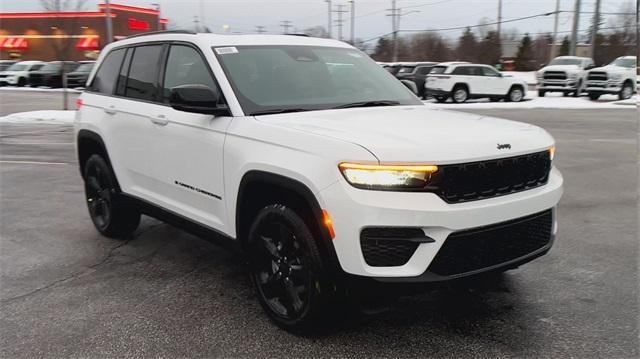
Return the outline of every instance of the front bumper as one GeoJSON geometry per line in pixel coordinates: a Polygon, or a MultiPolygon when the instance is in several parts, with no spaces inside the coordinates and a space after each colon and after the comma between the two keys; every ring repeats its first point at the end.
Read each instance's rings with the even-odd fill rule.
{"type": "Polygon", "coordinates": [[[622,88],[622,83],[619,81],[615,81],[610,80],[606,81],[588,81],[586,87],[586,91],[590,93],[611,94],[617,94],[621,92],[622,88]]]}
{"type": "Polygon", "coordinates": [[[4,84],[15,85],[18,83],[18,77],[16,76],[9,76],[5,77],[0,77],[0,84],[4,84]]]}
{"type": "Polygon", "coordinates": [[[567,92],[576,91],[578,84],[578,79],[558,80],[552,80],[538,79],[539,83],[538,90],[542,90],[550,92],[558,91],[561,92],[567,92]]]}
{"type": "MultiPolygon", "coordinates": [[[[340,265],[346,273],[358,276],[371,277],[383,281],[393,281],[416,282],[445,280],[450,278],[431,275],[426,271],[451,233],[481,227],[516,219],[554,208],[559,201],[562,194],[563,178],[557,169],[553,168],[546,185],[536,188],[500,197],[455,204],[448,204],[435,194],[420,192],[394,192],[359,190],[341,180],[318,193],[325,208],[331,216],[336,236],[333,242],[340,265]],[[370,266],[365,260],[360,242],[360,236],[363,229],[371,226],[390,227],[419,227],[433,242],[420,244],[405,264],[397,266],[370,266]]],[[[548,246],[516,259],[527,261],[545,253],[552,246],[552,240],[548,246]]],[[[554,211],[551,235],[556,233],[557,228],[554,211]]],[[[495,265],[471,274],[496,269],[495,265]]],[[[517,266],[517,262],[501,263],[505,266],[517,266]]]]}

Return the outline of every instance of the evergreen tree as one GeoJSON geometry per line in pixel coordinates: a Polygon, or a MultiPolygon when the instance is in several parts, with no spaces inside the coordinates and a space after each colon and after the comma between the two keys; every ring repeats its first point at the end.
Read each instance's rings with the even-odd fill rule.
{"type": "Polygon", "coordinates": [[[392,41],[384,37],[379,38],[375,48],[371,56],[374,60],[378,61],[387,62],[391,61],[392,57],[392,41]]]}
{"type": "Polygon", "coordinates": [[[569,37],[567,36],[565,36],[561,44],[559,51],[557,55],[560,56],[565,56],[569,55],[570,45],[569,37]]]}
{"type": "Polygon", "coordinates": [[[515,61],[516,70],[521,71],[530,71],[534,69],[533,58],[533,53],[532,42],[531,38],[527,32],[523,38],[519,46],[515,61]]]}
{"type": "Polygon", "coordinates": [[[487,35],[480,43],[478,47],[478,61],[481,63],[488,64],[493,66],[497,65],[500,61],[502,54],[501,43],[499,39],[498,35],[496,31],[490,30],[487,35]]]}
{"type": "Polygon", "coordinates": [[[456,55],[458,60],[462,61],[477,62],[478,60],[478,42],[475,35],[468,26],[467,28],[461,36],[460,36],[456,50],[456,55]]]}

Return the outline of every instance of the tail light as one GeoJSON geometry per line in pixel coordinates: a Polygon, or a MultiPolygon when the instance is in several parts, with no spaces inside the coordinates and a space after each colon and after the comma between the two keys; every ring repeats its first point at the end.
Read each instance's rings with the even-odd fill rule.
{"type": "Polygon", "coordinates": [[[75,100],[75,104],[77,109],[80,109],[83,105],[83,100],[80,98],[79,98],[75,100]]]}

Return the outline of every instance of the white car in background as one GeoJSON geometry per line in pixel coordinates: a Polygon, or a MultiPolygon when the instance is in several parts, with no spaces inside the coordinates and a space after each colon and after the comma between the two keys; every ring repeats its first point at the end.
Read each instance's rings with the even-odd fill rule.
{"type": "Polygon", "coordinates": [[[586,90],[591,100],[597,100],[602,94],[617,94],[620,100],[625,100],[632,97],[637,88],[637,83],[636,66],[637,60],[635,56],[624,56],[616,59],[606,66],[595,68],[588,72],[586,90]]]}
{"type": "Polygon", "coordinates": [[[35,71],[41,68],[45,63],[41,61],[21,61],[13,64],[4,71],[0,72],[0,85],[13,85],[22,87],[28,84],[29,76],[31,71],[35,71]]]}
{"type": "Polygon", "coordinates": [[[562,56],[554,58],[547,66],[542,68],[537,72],[538,86],[538,97],[544,97],[547,92],[562,92],[565,97],[572,93],[574,97],[579,97],[585,87],[586,81],[587,71],[595,67],[593,59],[585,57],[567,56],[562,56]]]}
{"type": "Polygon", "coordinates": [[[445,102],[449,98],[458,103],[462,103],[472,98],[488,98],[492,101],[498,101],[502,99],[512,102],[522,101],[525,97],[527,85],[525,81],[520,80],[508,75],[504,75],[491,66],[482,64],[474,64],[463,62],[449,62],[436,65],[427,76],[425,84],[425,93],[440,102],[445,102]]]}

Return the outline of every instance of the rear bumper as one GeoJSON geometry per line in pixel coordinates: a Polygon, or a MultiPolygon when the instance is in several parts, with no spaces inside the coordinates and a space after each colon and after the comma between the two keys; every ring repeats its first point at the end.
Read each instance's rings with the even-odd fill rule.
{"type": "Polygon", "coordinates": [[[425,94],[432,97],[441,96],[445,97],[446,96],[450,96],[450,91],[447,91],[439,89],[429,88],[425,88],[425,94]]]}

